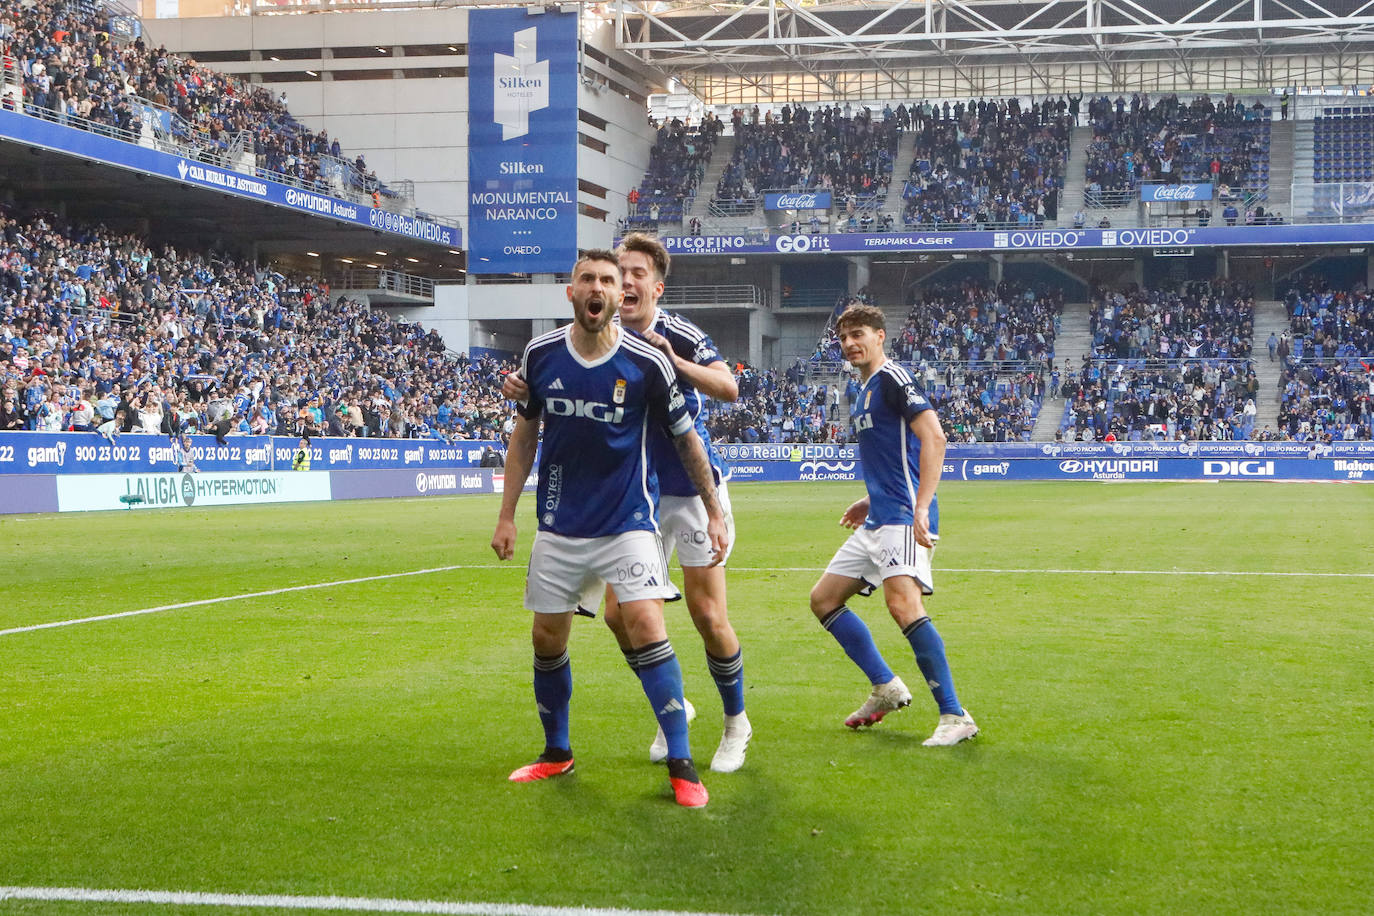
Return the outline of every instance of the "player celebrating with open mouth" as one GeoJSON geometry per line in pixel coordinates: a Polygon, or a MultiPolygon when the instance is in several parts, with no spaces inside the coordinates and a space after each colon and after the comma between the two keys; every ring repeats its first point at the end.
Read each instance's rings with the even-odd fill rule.
{"type": "Polygon", "coordinates": [[[539,527],[531,552],[524,602],[533,613],[534,693],[545,735],[545,749],[536,761],[511,773],[510,780],[529,783],[573,771],[568,719],[572,680],[567,645],[573,614],[578,605],[593,605],[607,584],[614,590],[630,648],[628,655],[665,737],[670,781],[678,804],[699,808],[709,801],[690,755],[680,667],[663,625],[663,599],[677,595],[669,581],[656,520],[657,485],[645,459],[647,430],[653,425],[667,430],[704,507],[711,550],[717,563],[726,554],[729,542],[709,463],[666,354],[611,322],[623,296],[620,270],[613,252],[597,250],[585,252],[574,266],[567,294],[575,312],[573,324],[534,338],[525,350],[520,373],[528,386],[509,445],[502,506],[491,546],[502,561],[513,555],[516,536],[515,511],[538,446],[540,417],[544,422],[537,497],[539,527]]]}
{"type": "MultiPolygon", "coordinates": [[[[649,431],[650,463],[658,478],[660,493],[659,518],[667,556],[676,551],[682,568],[686,605],[704,644],[708,667],[722,700],[724,721],[721,739],[710,766],[714,772],[732,772],[742,767],[753,731],[745,710],[743,656],[739,641],[728,617],[724,556],[713,556],[708,531],[708,517],[672,437],[655,428],[649,431]]],[[[671,260],[661,241],[635,232],[623,239],[617,250],[625,294],[619,311],[619,322],[659,349],[672,361],[690,414],[708,456],[731,546],[734,541],[734,523],[726,483],[729,471],[710,441],[703,416],[706,396],[731,403],[739,397],[735,376],[709,336],[692,322],[658,308],[671,260]]],[[[606,590],[606,620],[633,669],[635,656],[613,589],[606,590]]],[[[502,388],[504,396],[520,401],[528,392],[517,372],[510,374],[502,388]]],[[[665,737],[661,728],[650,745],[650,761],[661,762],[669,756],[665,737]]],[[[689,719],[694,711],[687,703],[689,719]]]]}

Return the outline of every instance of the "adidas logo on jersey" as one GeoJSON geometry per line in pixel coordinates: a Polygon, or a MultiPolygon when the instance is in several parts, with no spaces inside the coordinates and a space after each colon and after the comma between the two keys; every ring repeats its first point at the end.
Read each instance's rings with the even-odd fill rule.
{"type": "Polygon", "coordinates": [[[561,380],[562,379],[556,377],[550,385],[548,390],[564,390],[564,385],[561,380]]]}
{"type": "Polygon", "coordinates": [[[676,698],[672,698],[663,708],[659,710],[659,715],[665,715],[679,711],[685,711],[684,707],[676,698]]]}

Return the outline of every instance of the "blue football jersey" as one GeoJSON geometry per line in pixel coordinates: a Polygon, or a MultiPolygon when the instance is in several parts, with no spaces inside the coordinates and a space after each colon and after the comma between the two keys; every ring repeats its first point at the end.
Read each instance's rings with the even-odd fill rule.
{"type": "Polygon", "coordinates": [[[517,408],[525,419],[544,418],[536,506],[540,529],[570,537],[591,538],[639,530],[657,531],[658,483],[646,454],[650,429],[663,429],[665,435],[683,435],[693,426],[673,368],[665,354],[621,328],[612,351],[589,363],[573,351],[570,326],[534,338],[525,350],[521,372],[530,389],[530,397],[517,408]]]}
{"type": "MultiPolygon", "coordinates": [[[[724,360],[710,337],[693,323],[682,317],[669,314],[660,309],[652,329],[667,339],[677,355],[701,366],[724,360]]],[[[672,440],[660,430],[652,430],[650,438],[651,461],[658,475],[661,492],[666,495],[691,497],[698,494],[680,459],[672,440]]],[[[707,452],[716,486],[729,478],[729,469],[711,442],[704,413],[706,397],[696,390],[689,380],[678,376],[678,384],[686,402],[688,412],[707,452]]]]}
{"type": "MultiPolygon", "coordinates": [[[[912,525],[919,478],[920,440],[910,431],[909,422],[920,413],[934,408],[914,378],[895,362],[886,361],[860,389],[854,419],[870,504],[865,528],[897,524],[912,525]]],[[[938,533],[938,503],[933,498],[929,513],[931,533],[938,533]]]]}

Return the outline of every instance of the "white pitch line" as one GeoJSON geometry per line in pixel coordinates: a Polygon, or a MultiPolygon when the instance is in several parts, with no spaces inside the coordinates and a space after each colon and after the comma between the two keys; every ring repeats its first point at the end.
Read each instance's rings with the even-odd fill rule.
{"type": "MultiPolygon", "coordinates": [[[[525,572],[525,567],[517,563],[499,564],[462,564],[301,585],[261,591],[216,597],[95,616],[55,621],[0,630],[1,636],[137,616],[166,611],[303,591],[444,572],[468,570],[511,570],[525,572]]],[[[961,568],[941,567],[939,572],[965,574],[1015,575],[1155,576],[1160,577],[1185,576],[1214,577],[1374,579],[1374,572],[1173,570],[1030,568],[961,568]]],[[[734,572],[796,572],[819,573],[822,567],[729,567],[734,572]]]]}
{"type": "Polygon", "coordinates": [[[259,908],[397,913],[442,914],[446,916],[727,916],[721,914],[658,910],[549,906],[330,896],[252,895],[245,894],[98,889],[53,887],[0,887],[0,901],[8,899],[53,902],[152,904],[238,908],[259,908]]]}
{"type": "Polygon", "coordinates": [[[217,597],[95,616],[57,621],[0,630],[0,636],[150,614],[159,612],[302,591],[397,578],[415,576],[475,567],[457,565],[393,573],[287,587],[269,590],[217,597]]]}

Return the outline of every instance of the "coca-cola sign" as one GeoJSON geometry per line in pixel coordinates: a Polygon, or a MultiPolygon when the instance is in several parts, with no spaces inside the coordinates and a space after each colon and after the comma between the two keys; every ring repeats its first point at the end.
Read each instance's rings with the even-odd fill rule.
{"type": "Polygon", "coordinates": [[[803,210],[830,209],[832,205],[832,192],[828,190],[818,190],[814,191],[799,191],[773,192],[765,194],[765,209],[770,211],[785,210],[803,210]]]}
{"type": "Polygon", "coordinates": [[[1196,184],[1141,184],[1140,189],[1142,202],[1193,201],[1209,201],[1213,199],[1213,186],[1210,182],[1196,184]]]}

